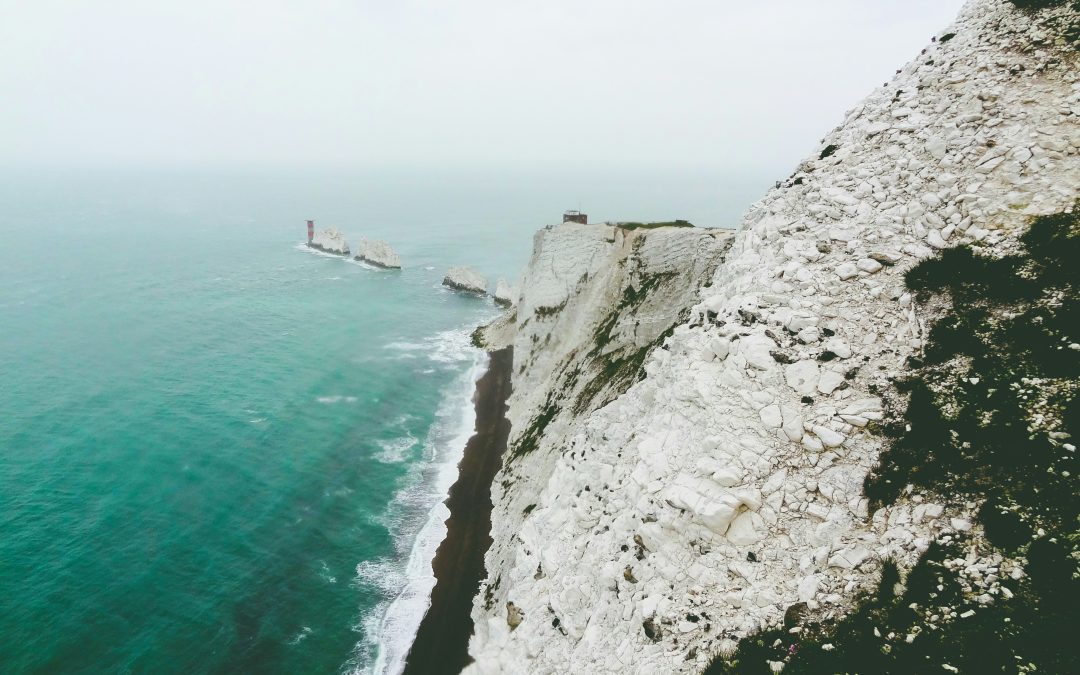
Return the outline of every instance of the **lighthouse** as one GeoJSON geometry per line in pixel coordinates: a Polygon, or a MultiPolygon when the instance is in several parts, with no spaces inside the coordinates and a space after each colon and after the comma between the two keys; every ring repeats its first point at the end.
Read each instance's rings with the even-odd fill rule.
{"type": "Polygon", "coordinates": [[[307,220],[307,240],[309,245],[312,242],[314,233],[314,220],[307,220]]]}

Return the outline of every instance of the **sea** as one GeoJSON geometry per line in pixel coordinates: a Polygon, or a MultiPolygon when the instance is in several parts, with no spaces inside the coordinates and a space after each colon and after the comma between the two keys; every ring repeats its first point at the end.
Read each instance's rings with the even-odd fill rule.
{"type": "Polygon", "coordinates": [[[745,208],[777,177],[748,170],[561,167],[528,169],[48,168],[0,170],[0,673],[398,673],[429,600],[432,556],[445,531],[443,501],[474,423],[471,396],[486,357],[469,343],[471,329],[500,312],[490,300],[454,293],[439,284],[449,265],[471,265],[490,279],[516,280],[531,252],[533,233],[571,208],[586,211],[593,220],[689,220],[701,226],[734,227],[745,208]],[[385,239],[399,252],[404,268],[392,272],[306,248],[305,219],[340,228],[353,243],[362,236],[385,239]]]}

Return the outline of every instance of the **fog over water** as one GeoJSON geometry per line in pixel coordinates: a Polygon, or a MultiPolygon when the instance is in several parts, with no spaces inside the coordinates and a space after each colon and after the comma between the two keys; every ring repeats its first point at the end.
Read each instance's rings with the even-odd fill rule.
{"type": "Polygon", "coordinates": [[[557,165],[570,161],[599,165],[748,166],[784,170],[810,152],[822,133],[840,121],[840,112],[878,85],[954,18],[962,0],[764,0],[753,2],[611,0],[502,2],[479,0],[445,3],[344,0],[162,0],[154,1],[1,0],[0,33],[5,56],[0,62],[0,164],[262,164],[376,166],[557,165]]]}

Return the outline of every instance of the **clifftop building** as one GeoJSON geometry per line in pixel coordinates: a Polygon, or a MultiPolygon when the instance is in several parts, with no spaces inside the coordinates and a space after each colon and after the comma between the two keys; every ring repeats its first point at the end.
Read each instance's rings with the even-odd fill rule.
{"type": "Polygon", "coordinates": [[[573,222],[583,224],[587,224],[587,215],[576,210],[565,211],[563,218],[563,222],[573,222]]]}

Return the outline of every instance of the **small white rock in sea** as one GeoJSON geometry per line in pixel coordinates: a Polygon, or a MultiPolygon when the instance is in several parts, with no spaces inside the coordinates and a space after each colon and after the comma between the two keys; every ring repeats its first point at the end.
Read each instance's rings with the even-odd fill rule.
{"type": "Polygon", "coordinates": [[[477,272],[468,267],[452,267],[448,271],[442,282],[444,285],[454,289],[481,295],[487,295],[487,280],[477,272]]]}
{"type": "Polygon", "coordinates": [[[344,234],[335,227],[330,227],[314,233],[312,239],[308,244],[308,246],[327,253],[331,253],[341,255],[350,255],[350,248],[348,242],[344,239],[344,234]]]}
{"type": "Polygon", "coordinates": [[[362,239],[360,241],[355,259],[380,267],[388,269],[401,269],[401,261],[398,255],[386,241],[362,239]]]}

